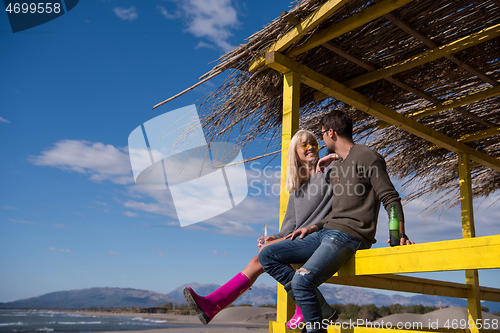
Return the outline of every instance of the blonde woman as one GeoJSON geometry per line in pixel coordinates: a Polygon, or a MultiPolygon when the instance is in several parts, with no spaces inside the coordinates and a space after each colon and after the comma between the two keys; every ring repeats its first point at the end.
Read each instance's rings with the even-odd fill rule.
{"type": "MultiPolygon", "coordinates": [[[[281,228],[279,232],[265,239],[261,249],[270,244],[282,241],[285,236],[302,227],[313,226],[324,218],[330,211],[332,206],[333,194],[332,188],[329,184],[329,167],[322,173],[316,173],[316,167],[318,160],[318,141],[313,133],[305,130],[299,130],[291,140],[288,155],[287,175],[285,188],[290,194],[287,210],[281,228]]],[[[197,295],[190,287],[184,288],[184,295],[187,302],[197,313],[202,323],[206,325],[212,320],[215,315],[232,303],[241,295],[250,288],[259,276],[264,273],[262,266],[258,260],[258,256],[254,256],[244,269],[225,284],[209,295],[204,297],[197,295]]],[[[292,319],[287,323],[287,327],[292,327],[303,321],[303,317],[300,308],[296,307],[296,312],[292,319]]]]}

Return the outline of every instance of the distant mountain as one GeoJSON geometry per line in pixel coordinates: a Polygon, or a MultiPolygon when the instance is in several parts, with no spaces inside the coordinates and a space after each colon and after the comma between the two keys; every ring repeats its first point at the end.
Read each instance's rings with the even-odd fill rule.
{"type": "MultiPolygon", "coordinates": [[[[180,305],[186,304],[183,295],[183,289],[188,286],[192,287],[196,293],[202,296],[206,296],[218,288],[218,284],[206,284],[188,283],[177,288],[166,295],[150,291],[133,289],[113,288],[95,288],[76,290],[55,292],[39,296],[7,303],[0,303],[0,308],[30,308],[34,309],[63,308],[72,309],[96,307],[154,307],[169,303],[180,305]]],[[[332,304],[336,303],[345,304],[351,303],[360,305],[373,304],[379,307],[398,303],[402,305],[413,305],[420,304],[427,306],[446,307],[460,307],[467,306],[467,301],[463,299],[425,295],[405,296],[396,294],[392,295],[381,294],[367,289],[345,286],[323,285],[320,289],[328,302],[332,304]]],[[[233,305],[249,304],[256,306],[276,303],[277,287],[260,284],[254,286],[235,301],[233,305]]],[[[483,305],[487,306],[491,312],[500,310],[500,303],[494,302],[483,302],[483,305]]]]}
{"type": "Polygon", "coordinates": [[[18,308],[43,309],[58,308],[75,309],[95,307],[153,307],[168,303],[179,305],[185,302],[165,295],[150,291],[133,289],[113,288],[90,288],[76,290],[55,292],[36,297],[5,303],[0,303],[0,308],[18,308]]]}

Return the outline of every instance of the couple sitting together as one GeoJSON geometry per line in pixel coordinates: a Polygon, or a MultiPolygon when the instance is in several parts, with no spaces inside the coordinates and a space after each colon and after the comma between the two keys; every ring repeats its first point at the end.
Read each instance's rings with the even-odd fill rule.
{"type": "Polygon", "coordinates": [[[389,214],[391,205],[395,205],[400,222],[400,245],[413,244],[405,234],[404,217],[400,198],[387,173],[385,161],[382,156],[363,145],[355,145],[352,136],[352,121],[348,115],[335,109],[321,119],[321,138],[325,143],[330,154],[320,159],[318,151],[319,145],[314,133],[304,130],[297,131],[290,143],[285,188],[290,194],[287,210],[279,233],[266,238],[259,250],[259,255],[254,257],[242,271],[210,295],[203,297],[198,295],[189,287],[184,289],[184,295],[189,305],[196,310],[203,324],[208,324],[216,314],[233,302],[251,286],[262,273],[266,272],[283,285],[287,293],[297,306],[295,314],[287,324],[287,328],[303,328],[303,332],[326,332],[326,328],[322,326],[323,320],[335,321],[339,316],[328,304],[318,289],[320,285],[336,273],[349,257],[359,249],[368,249],[376,242],[375,237],[378,214],[381,202],[389,214]],[[291,264],[304,264],[298,271],[292,268],[291,264]]]}

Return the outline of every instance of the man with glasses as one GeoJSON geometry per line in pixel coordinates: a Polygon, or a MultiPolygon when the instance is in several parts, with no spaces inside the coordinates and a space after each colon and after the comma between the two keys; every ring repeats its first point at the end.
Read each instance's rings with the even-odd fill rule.
{"type": "MultiPolygon", "coordinates": [[[[348,114],[335,110],[321,119],[321,137],[330,152],[334,152],[340,156],[341,160],[332,166],[330,177],[334,195],[331,213],[314,226],[299,229],[287,236],[285,241],[264,247],[259,255],[259,260],[265,271],[284,286],[288,294],[301,309],[305,319],[305,323],[302,332],[325,332],[328,325],[339,317],[337,313],[328,318],[323,318],[318,287],[340,269],[350,256],[359,249],[368,249],[375,241],[377,219],[381,202],[389,214],[391,205],[395,205],[400,222],[401,245],[412,244],[405,234],[403,211],[399,195],[388,176],[385,162],[381,155],[362,145],[356,145],[352,138],[352,122],[348,114]],[[305,263],[297,272],[289,264],[305,263]]],[[[330,163],[330,156],[319,162],[319,168],[330,163]]]]}

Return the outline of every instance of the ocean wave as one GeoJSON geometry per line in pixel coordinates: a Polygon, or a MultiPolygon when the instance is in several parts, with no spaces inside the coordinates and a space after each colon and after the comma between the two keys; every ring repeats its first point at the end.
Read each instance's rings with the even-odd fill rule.
{"type": "Polygon", "coordinates": [[[39,328],[41,329],[36,329],[36,332],[54,332],[54,329],[48,328],[39,328]]]}
{"type": "Polygon", "coordinates": [[[15,323],[0,323],[0,326],[19,326],[26,325],[22,322],[19,322],[15,323]]]}
{"type": "Polygon", "coordinates": [[[58,324],[65,325],[91,325],[102,324],[102,322],[100,321],[96,322],[58,322],[58,324]]]}
{"type": "Polygon", "coordinates": [[[166,320],[152,319],[148,318],[137,317],[132,319],[132,320],[137,321],[139,321],[151,323],[165,323],[168,321],[166,320]]]}

